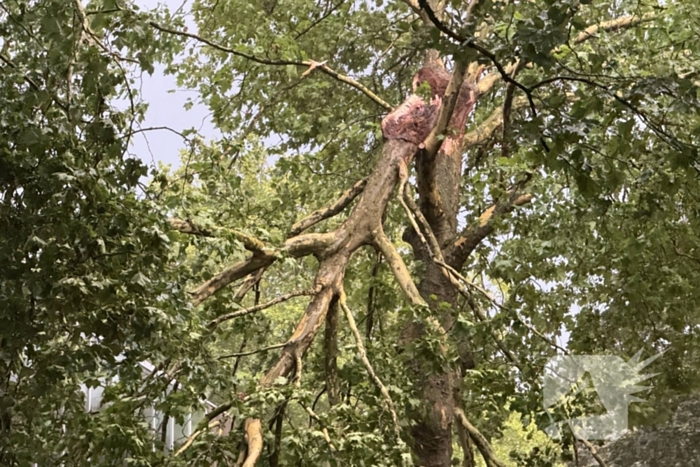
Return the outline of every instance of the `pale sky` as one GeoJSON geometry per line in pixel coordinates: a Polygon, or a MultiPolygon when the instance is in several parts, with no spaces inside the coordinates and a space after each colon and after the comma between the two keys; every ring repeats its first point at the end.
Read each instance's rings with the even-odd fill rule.
{"type": "MultiPolygon", "coordinates": [[[[141,83],[141,99],[150,105],[142,128],[166,126],[178,131],[194,127],[199,130],[205,139],[215,139],[219,134],[211,122],[208,109],[205,105],[196,102],[198,95],[197,91],[177,88],[175,77],[163,74],[164,66],[158,66],[152,76],[144,73],[141,83]],[[195,104],[188,112],[183,108],[188,97],[195,100],[195,104]],[[169,94],[168,90],[177,90],[169,94]]],[[[153,161],[171,164],[175,167],[180,163],[179,152],[184,146],[183,140],[177,135],[166,130],[158,130],[141,133],[135,136],[130,152],[143,160],[150,165],[153,161]]],[[[144,9],[152,9],[161,4],[167,5],[171,11],[175,11],[183,4],[183,0],[135,0],[136,4],[144,9]]],[[[190,31],[196,31],[196,26],[192,23],[187,25],[190,31]]]]}

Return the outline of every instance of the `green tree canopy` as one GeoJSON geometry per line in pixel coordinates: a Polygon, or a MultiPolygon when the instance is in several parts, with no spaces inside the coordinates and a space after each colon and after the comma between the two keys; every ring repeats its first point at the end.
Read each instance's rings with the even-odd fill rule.
{"type": "MultiPolygon", "coordinates": [[[[0,465],[257,465],[450,466],[559,465],[571,456],[572,436],[553,446],[536,427],[550,424],[542,409],[541,375],[548,359],[560,353],[665,354],[654,364],[653,405],[633,405],[632,423],[660,420],[668,396],[698,390],[700,303],[699,171],[700,123],[700,14],[690,1],[506,0],[194,0],[175,10],[144,11],[128,0],[10,0],[0,5],[0,265],[0,465]],[[137,78],[160,63],[208,107],[222,138],[209,142],[192,130],[183,131],[182,165],[150,168],[126,153],[146,114],[137,78]],[[165,434],[170,420],[184,427],[192,413],[210,411],[173,447],[165,434]],[[86,411],[84,389],[105,387],[101,411],[86,411]],[[141,362],[156,367],[144,379],[141,362]]],[[[566,407],[569,415],[592,409],[584,401],[566,407]]]]}

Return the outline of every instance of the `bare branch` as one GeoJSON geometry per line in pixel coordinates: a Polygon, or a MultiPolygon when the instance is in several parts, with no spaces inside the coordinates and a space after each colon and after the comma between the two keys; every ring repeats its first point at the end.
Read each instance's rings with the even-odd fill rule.
{"type": "Polygon", "coordinates": [[[332,452],[338,451],[332,442],[328,431],[326,427],[322,425],[321,419],[313,410],[313,409],[299,402],[299,403],[309,415],[313,419],[317,421],[322,427],[322,433],[327,444],[332,452]]]}
{"type": "Polygon", "coordinates": [[[248,356],[273,350],[281,348],[288,344],[288,342],[284,342],[253,350],[244,352],[233,353],[220,356],[218,359],[222,359],[233,358],[248,356]]]}
{"type": "Polygon", "coordinates": [[[191,38],[207,45],[217,50],[255,62],[263,65],[282,66],[292,65],[306,68],[317,69],[339,81],[349,85],[364,94],[376,103],[389,111],[393,109],[392,105],[382,99],[367,87],[354,79],[335,71],[323,63],[312,60],[297,61],[291,60],[276,60],[263,58],[233,49],[216,43],[210,40],[193,33],[171,29],[150,20],[148,24],[159,31],[183,37],[191,38]]]}
{"type": "MultiPolygon", "coordinates": [[[[468,148],[477,145],[482,144],[488,140],[503,122],[503,107],[499,107],[475,129],[465,135],[463,141],[463,147],[468,148]]],[[[511,106],[511,110],[519,109],[523,107],[528,103],[524,97],[514,98],[511,106]]]]}
{"type": "Polygon", "coordinates": [[[622,17],[600,23],[600,24],[590,26],[584,30],[574,39],[573,44],[578,45],[595,36],[600,31],[612,32],[623,29],[633,27],[643,22],[652,20],[656,17],[656,13],[649,13],[641,16],[634,15],[622,17]]]}
{"type": "Polygon", "coordinates": [[[290,230],[288,237],[292,237],[297,235],[314,225],[339,213],[347,207],[363,190],[367,183],[366,178],[357,182],[350,188],[343,193],[339,199],[329,206],[315,211],[305,218],[295,223],[290,230]]]}
{"type": "Polygon", "coordinates": [[[506,467],[504,463],[497,458],[492,448],[484,436],[470,423],[465,414],[460,408],[455,408],[455,415],[458,420],[467,431],[481,453],[486,463],[487,467],[506,467]]]}
{"type": "Polygon", "coordinates": [[[414,306],[427,306],[427,303],[424,301],[411,277],[410,273],[403,260],[394,246],[383,231],[375,232],[374,241],[375,245],[383,255],[393,273],[401,288],[414,306]]]}
{"type": "MultiPolygon", "coordinates": [[[[246,249],[255,253],[267,254],[265,244],[260,240],[252,236],[232,229],[222,228],[218,228],[218,234],[227,234],[231,235],[243,244],[246,249]]],[[[216,235],[216,233],[198,226],[188,219],[184,220],[177,218],[171,218],[169,221],[172,227],[182,233],[207,237],[211,237],[216,235]]]]}
{"type": "Polygon", "coordinates": [[[494,228],[494,220],[504,215],[513,211],[517,206],[521,206],[530,202],[532,198],[532,194],[517,194],[515,191],[511,192],[508,200],[498,202],[487,209],[482,213],[479,219],[479,225],[475,227],[469,226],[461,233],[459,237],[453,244],[451,250],[451,254],[448,262],[457,268],[461,268],[462,264],[480,243],[485,238],[493,232],[494,228]]]}
{"type": "Polygon", "coordinates": [[[336,301],[330,305],[326,318],[326,325],[324,337],[324,365],[328,402],[331,407],[341,402],[341,398],[337,363],[338,349],[338,331],[337,327],[338,323],[338,303],[336,301]]]}
{"type": "MultiPolygon", "coordinates": [[[[312,233],[298,236],[288,239],[280,250],[274,251],[266,248],[255,252],[251,257],[230,267],[219,273],[201,285],[191,293],[193,304],[197,306],[216,293],[233,282],[270,265],[277,259],[280,254],[286,253],[294,257],[300,257],[320,251],[334,241],[336,237],[335,233],[319,234],[312,233]]],[[[253,239],[251,246],[257,246],[253,239]]]]}
{"type": "Polygon", "coordinates": [[[587,440],[583,438],[579,438],[579,442],[580,440],[589,450],[594,458],[598,463],[600,467],[607,467],[607,464],[597,452],[597,450],[595,446],[587,440]]]}
{"type": "Polygon", "coordinates": [[[254,255],[249,258],[230,267],[212,277],[201,285],[191,293],[193,306],[197,306],[223,288],[237,280],[273,263],[276,257],[272,256],[258,256],[254,255]]]}
{"type": "Polygon", "coordinates": [[[245,434],[245,439],[248,446],[246,459],[242,466],[243,467],[254,467],[262,451],[263,441],[261,423],[259,419],[247,419],[244,426],[245,434]]]}
{"type": "Polygon", "coordinates": [[[356,344],[360,358],[371,378],[379,389],[386,402],[392,417],[395,433],[398,439],[400,439],[400,428],[398,422],[398,418],[393,401],[387,389],[375,372],[367,356],[366,350],[362,341],[362,338],[351,311],[347,306],[345,293],[341,292],[339,303],[344,312],[351,330],[355,339],[356,344]]]}
{"type": "Polygon", "coordinates": [[[306,290],[303,290],[291,292],[280,296],[272,300],[262,304],[245,309],[240,310],[222,315],[209,322],[208,327],[214,327],[224,322],[238,317],[243,316],[263,310],[284,302],[296,297],[313,295],[319,291],[319,289],[310,289],[306,290]]]}

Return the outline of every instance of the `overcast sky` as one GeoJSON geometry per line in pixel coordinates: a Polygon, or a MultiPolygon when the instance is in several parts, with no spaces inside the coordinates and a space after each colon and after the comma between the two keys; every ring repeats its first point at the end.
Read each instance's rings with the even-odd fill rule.
{"type": "MultiPolygon", "coordinates": [[[[163,72],[163,66],[157,66],[152,77],[144,73],[141,85],[141,98],[150,105],[142,128],[166,126],[178,131],[193,127],[199,129],[201,134],[207,139],[216,138],[218,134],[211,122],[208,109],[202,104],[196,101],[198,95],[196,91],[183,89],[178,89],[174,76],[166,76],[163,72]],[[188,111],[184,110],[184,105],[188,98],[195,100],[195,105],[188,111]],[[168,90],[176,90],[170,94],[168,90]]],[[[130,151],[150,165],[155,161],[171,164],[175,167],[180,164],[179,151],[184,147],[182,138],[171,132],[162,130],[141,133],[135,136],[133,145],[130,151]]],[[[173,12],[183,4],[183,0],[135,0],[136,4],[145,9],[152,9],[161,4],[166,4],[173,12]]],[[[189,31],[196,31],[196,26],[192,23],[188,25],[189,31]]]]}

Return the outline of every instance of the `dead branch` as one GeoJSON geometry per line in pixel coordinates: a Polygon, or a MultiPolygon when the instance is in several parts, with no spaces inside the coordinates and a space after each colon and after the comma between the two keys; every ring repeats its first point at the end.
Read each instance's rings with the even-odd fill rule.
{"type": "Polygon", "coordinates": [[[458,420],[466,430],[471,438],[474,442],[485,460],[487,467],[507,467],[495,455],[492,448],[484,436],[470,423],[465,414],[460,408],[455,408],[455,415],[458,420]]]}
{"type": "Polygon", "coordinates": [[[329,206],[315,211],[305,218],[295,223],[290,230],[288,237],[296,236],[314,225],[339,213],[347,207],[363,190],[367,183],[366,178],[357,182],[349,189],[344,192],[338,200],[329,206]]]}
{"type": "Polygon", "coordinates": [[[208,327],[214,327],[224,322],[238,317],[243,316],[263,310],[284,302],[296,297],[303,296],[311,296],[318,292],[318,289],[308,289],[288,293],[262,304],[245,309],[240,310],[222,315],[209,322],[208,327]]]}
{"type": "Polygon", "coordinates": [[[266,248],[255,252],[252,256],[220,272],[191,292],[192,302],[196,306],[233,282],[272,264],[281,254],[285,253],[293,257],[301,257],[313,254],[326,248],[337,238],[334,233],[320,234],[312,233],[289,238],[280,249],[276,250],[266,248]]]}
{"type": "Polygon", "coordinates": [[[343,310],[354,337],[360,358],[370,377],[379,389],[387,404],[389,410],[391,414],[395,433],[398,440],[400,437],[400,428],[398,422],[398,418],[392,398],[387,389],[375,372],[367,356],[366,350],[362,341],[362,338],[351,311],[347,306],[345,293],[341,291],[339,302],[340,306],[343,310]]]}
{"type": "Polygon", "coordinates": [[[216,43],[210,40],[193,33],[171,29],[149,20],[148,24],[152,27],[162,32],[192,39],[207,45],[217,50],[264,65],[281,66],[295,65],[299,67],[317,69],[339,81],[349,85],[364,94],[376,103],[387,110],[391,111],[394,107],[382,99],[367,87],[354,79],[335,71],[323,63],[312,60],[297,61],[291,60],[278,60],[263,58],[233,49],[216,43]]]}

